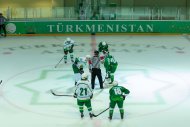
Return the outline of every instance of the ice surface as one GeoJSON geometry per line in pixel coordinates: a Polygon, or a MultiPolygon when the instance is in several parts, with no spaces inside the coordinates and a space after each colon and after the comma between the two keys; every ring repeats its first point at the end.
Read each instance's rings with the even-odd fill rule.
{"type": "MultiPolygon", "coordinates": [[[[75,98],[69,97],[55,97],[50,92],[50,88],[60,94],[73,94],[74,87],[73,74],[70,59],[68,56],[68,64],[61,62],[57,68],[54,67],[63,56],[62,45],[67,36],[58,36],[14,37],[0,38],[0,80],[3,80],[0,89],[0,126],[3,127],[154,127],[189,127],[190,110],[190,101],[189,97],[190,87],[190,40],[188,35],[170,36],[162,35],[151,36],[145,35],[141,36],[129,35],[99,36],[93,37],[89,35],[79,36],[71,36],[71,38],[76,41],[76,45],[74,49],[75,56],[82,57],[88,55],[92,55],[93,50],[97,47],[98,42],[105,41],[109,44],[110,52],[119,63],[118,68],[115,74],[115,79],[123,86],[129,89],[131,93],[126,99],[124,104],[125,114],[125,119],[121,121],[118,108],[115,108],[112,122],[108,121],[108,111],[97,117],[91,120],[85,107],[85,118],[81,120],[75,98]]],[[[99,85],[95,85],[94,96],[92,103],[93,112],[97,114],[108,107],[109,103],[109,96],[108,91],[111,86],[106,86],[102,92],[99,88],[99,85]]],[[[102,72],[104,78],[105,71],[102,65],[102,72]]],[[[90,75],[86,66],[85,71],[90,75]]]]}

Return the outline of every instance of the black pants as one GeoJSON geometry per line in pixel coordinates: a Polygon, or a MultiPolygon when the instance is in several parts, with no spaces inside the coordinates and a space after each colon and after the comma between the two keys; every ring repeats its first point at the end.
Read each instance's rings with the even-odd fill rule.
{"type": "Polygon", "coordinates": [[[4,32],[4,36],[6,36],[6,33],[5,24],[1,24],[3,25],[0,25],[0,33],[2,28],[4,32]]]}
{"type": "Polygon", "coordinates": [[[102,90],[103,88],[103,83],[102,78],[101,69],[93,68],[92,67],[91,81],[92,89],[94,89],[95,83],[95,79],[97,75],[99,81],[100,87],[102,90]]]}

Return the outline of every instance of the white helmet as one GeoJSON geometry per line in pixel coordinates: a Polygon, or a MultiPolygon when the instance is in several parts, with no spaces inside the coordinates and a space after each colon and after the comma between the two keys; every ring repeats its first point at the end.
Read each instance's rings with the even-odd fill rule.
{"type": "Polygon", "coordinates": [[[82,81],[83,80],[87,80],[88,79],[88,75],[85,73],[84,72],[81,76],[82,81]]]}
{"type": "Polygon", "coordinates": [[[92,57],[90,55],[86,55],[86,60],[88,60],[92,57]]]}
{"type": "Polygon", "coordinates": [[[103,47],[104,46],[107,44],[104,40],[102,43],[103,47]]]}
{"type": "Polygon", "coordinates": [[[118,86],[118,82],[116,81],[115,80],[112,84],[114,85],[112,86],[118,86]]]}
{"type": "Polygon", "coordinates": [[[70,39],[69,37],[65,40],[70,41],[71,41],[71,37],[70,39]]]}

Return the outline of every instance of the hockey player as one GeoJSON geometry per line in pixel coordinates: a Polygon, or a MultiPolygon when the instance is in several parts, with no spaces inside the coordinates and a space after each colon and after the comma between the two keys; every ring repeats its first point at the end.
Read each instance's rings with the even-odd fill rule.
{"type": "Polygon", "coordinates": [[[67,38],[64,43],[63,45],[64,55],[64,60],[66,64],[67,62],[67,55],[69,51],[70,57],[72,62],[74,62],[74,58],[73,51],[74,44],[75,42],[69,38],[67,38]]]}
{"type": "Polygon", "coordinates": [[[130,92],[129,90],[122,86],[118,86],[118,82],[116,81],[114,81],[113,84],[114,86],[109,90],[110,98],[110,104],[109,117],[108,117],[111,121],[112,119],[113,113],[116,103],[118,107],[120,112],[121,119],[125,118],[124,117],[124,112],[123,105],[125,98],[130,92]]]}
{"type": "Polygon", "coordinates": [[[75,60],[73,64],[72,63],[72,67],[74,74],[75,84],[76,86],[77,82],[81,79],[81,76],[84,72],[83,68],[83,64],[78,60],[81,60],[77,57],[76,59],[75,57],[75,60]]]}
{"type": "Polygon", "coordinates": [[[103,53],[104,54],[108,52],[108,44],[104,41],[102,42],[100,42],[98,46],[98,51],[103,53]]]}
{"type": "Polygon", "coordinates": [[[117,68],[118,64],[118,63],[113,56],[109,54],[109,52],[107,52],[107,54],[105,56],[104,61],[104,65],[106,72],[106,79],[110,79],[111,81],[110,80],[109,84],[113,84],[112,83],[114,80],[114,74],[117,68]]]}
{"type": "Polygon", "coordinates": [[[91,100],[93,96],[93,93],[90,87],[89,88],[90,82],[88,80],[88,75],[85,73],[83,73],[80,81],[76,83],[78,84],[77,85],[75,90],[74,97],[77,98],[77,103],[79,107],[79,110],[81,114],[81,118],[85,117],[84,116],[83,111],[83,106],[85,105],[87,108],[88,109],[90,118],[94,117],[93,116],[91,104],[91,100]]]}
{"type": "Polygon", "coordinates": [[[0,32],[1,34],[1,29],[3,29],[4,33],[4,37],[6,37],[6,30],[5,25],[6,21],[9,21],[2,15],[4,14],[0,13],[0,32]]]}

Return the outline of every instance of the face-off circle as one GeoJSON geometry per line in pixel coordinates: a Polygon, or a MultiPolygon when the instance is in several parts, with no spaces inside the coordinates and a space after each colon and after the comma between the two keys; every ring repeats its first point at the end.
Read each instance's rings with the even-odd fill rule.
{"type": "MultiPolygon", "coordinates": [[[[56,97],[51,94],[50,90],[53,89],[58,93],[65,94],[73,94],[74,88],[73,73],[70,69],[58,70],[60,69],[50,70],[51,66],[45,66],[25,71],[15,75],[3,84],[7,86],[3,88],[3,98],[9,103],[14,106],[23,110],[47,116],[60,117],[68,118],[69,119],[78,118],[78,107],[75,99],[71,97],[56,97]],[[71,114],[77,114],[75,115],[69,115],[71,114]]],[[[155,113],[159,113],[170,109],[180,104],[187,99],[189,94],[188,90],[188,86],[184,80],[177,76],[171,73],[158,69],[141,65],[128,65],[127,68],[118,68],[115,74],[115,78],[120,83],[118,84],[124,86],[131,91],[130,95],[127,97],[124,105],[127,109],[128,118],[133,118],[146,115],[150,115],[155,113]]],[[[94,92],[94,99],[92,100],[94,107],[94,112],[101,110],[107,105],[109,104],[109,88],[112,86],[108,86],[102,91],[99,90],[99,86],[95,86],[97,87],[94,92]],[[100,109],[97,107],[100,106],[100,109]]],[[[102,114],[102,118],[103,117],[108,114],[102,114]]]]}

